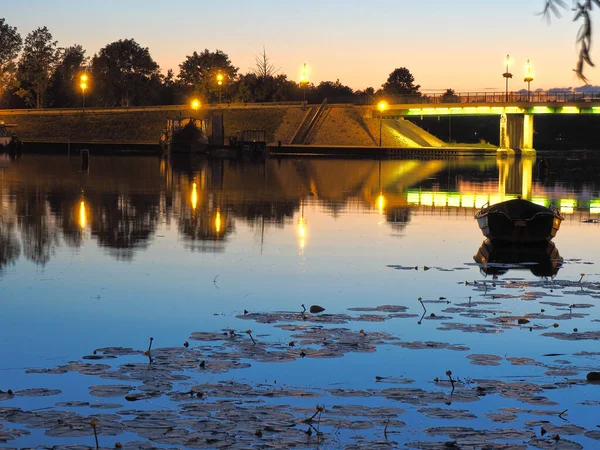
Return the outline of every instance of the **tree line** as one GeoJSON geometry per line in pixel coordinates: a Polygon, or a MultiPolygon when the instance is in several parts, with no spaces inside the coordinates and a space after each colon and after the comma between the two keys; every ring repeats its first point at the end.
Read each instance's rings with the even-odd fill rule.
{"type": "Polygon", "coordinates": [[[33,30],[23,39],[16,28],[7,24],[4,18],[0,18],[0,108],[58,108],[81,107],[85,96],[85,105],[98,107],[163,105],[187,103],[191,97],[198,97],[203,103],[216,103],[220,96],[223,102],[274,102],[297,101],[319,102],[326,98],[339,102],[371,102],[376,96],[420,95],[420,86],[414,83],[414,77],[409,70],[403,67],[393,70],[384,84],[377,90],[371,87],[356,91],[339,81],[323,81],[316,85],[311,82],[298,82],[291,80],[270,61],[265,49],[255,58],[255,67],[246,73],[240,73],[239,68],[234,66],[228,55],[221,50],[193,52],[179,66],[178,76],[170,69],[164,75],[146,47],[141,46],[133,39],[122,39],[108,44],[89,58],[81,44],[61,48],[46,26],[33,30]],[[89,77],[84,93],[80,86],[80,76],[85,73],[89,77]],[[222,84],[218,85],[217,74],[222,75],[222,84]]]}

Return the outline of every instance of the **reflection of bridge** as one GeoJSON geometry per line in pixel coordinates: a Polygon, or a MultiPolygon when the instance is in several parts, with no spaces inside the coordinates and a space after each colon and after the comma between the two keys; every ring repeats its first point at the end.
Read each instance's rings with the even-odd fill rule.
{"type": "MultiPolygon", "coordinates": [[[[500,151],[509,151],[519,150],[523,152],[533,151],[534,115],[559,114],[577,115],[582,114],[600,114],[600,96],[584,100],[572,101],[561,101],[525,102],[521,101],[501,102],[487,101],[482,97],[470,101],[445,103],[414,103],[390,104],[384,115],[392,118],[407,117],[440,116],[486,116],[495,115],[500,117],[500,151]]],[[[372,106],[371,111],[372,117],[378,117],[376,106],[372,106]]]]}
{"type": "Polygon", "coordinates": [[[433,161],[403,160],[385,160],[268,159],[264,164],[250,164],[234,161],[186,160],[179,165],[155,158],[95,156],[91,172],[81,173],[78,158],[32,155],[0,168],[0,269],[23,254],[38,264],[45,264],[59,245],[80,246],[88,234],[118,259],[132,259],[135,251],[149,246],[156,231],[161,225],[175,223],[188,248],[204,251],[223,251],[229,236],[242,221],[262,232],[267,227],[301,226],[302,233],[309,232],[314,219],[303,220],[304,204],[317,205],[321,214],[340,217],[349,212],[376,211],[393,227],[406,225],[412,212],[461,215],[471,218],[475,209],[488,202],[493,203],[520,195],[540,204],[555,204],[571,220],[600,220],[600,195],[596,176],[599,160],[591,158],[585,162],[586,173],[570,171],[568,161],[550,162],[561,167],[561,181],[547,185],[535,181],[535,158],[492,158],[433,161]]]}

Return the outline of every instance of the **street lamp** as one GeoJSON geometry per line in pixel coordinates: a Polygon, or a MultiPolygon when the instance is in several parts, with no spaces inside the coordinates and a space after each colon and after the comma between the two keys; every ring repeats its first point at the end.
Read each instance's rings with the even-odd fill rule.
{"type": "Polygon", "coordinates": [[[387,109],[388,105],[387,102],[382,100],[378,103],[377,107],[380,112],[380,119],[379,140],[379,147],[383,146],[382,145],[382,120],[383,112],[387,109]]]}
{"type": "Polygon", "coordinates": [[[507,53],[505,62],[506,64],[506,70],[504,74],[503,72],[503,76],[506,80],[505,101],[507,102],[509,101],[508,94],[509,79],[512,78],[512,74],[509,72],[510,58],[510,57],[507,53]]]}
{"type": "Polygon", "coordinates": [[[85,91],[87,88],[88,77],[85,73],[80,76],[80,87],[82,94],[82,108],[85,108],[85,91]]]}
{"type": "Polygon", "coordinates": [[[307,65],[308,64],[304,63],[302,71],[301,79],[301,83],[303,86],[303,100],[305,104],[306,102],[306,85],[308,84],[307,65]]]}
{"type": "Polygon", "coordinates": [[[220,71],[217,75],[217,83],[219,87],[219,104],[221,104],[221,90],[223,82],[224,77],[222,73],[220,71]]]}
{"type": "Polygon", "coordinates": [[[191,101],[191,105],[192,109],[197,112],[200,107],[201,107],[201,102],[197,99],[196,98],[191,101]]]}
{"type": "Polygon", "coordinates": [[[526,75],[524,79],[525,82],[527,82],[528,88],[528,101],[531,101],[531,90],[530,85],[533,80],[533,77],[531,71],[531,67],[530,60],[527,60],[526,69],[526,75]]]}

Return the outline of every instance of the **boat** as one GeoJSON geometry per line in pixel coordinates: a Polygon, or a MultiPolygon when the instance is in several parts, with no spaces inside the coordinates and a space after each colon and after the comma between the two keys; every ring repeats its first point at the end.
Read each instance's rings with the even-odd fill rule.
{"type": "Polygon", "coordinates": [[[563,219],[558,209],[553,206],[547,207],[539,205],[523,199],[518,198],[491,205],[486,204],[475,215],[478,225],[485,237],[491,240],[502,242],[523,244],[550,241],[556,234],[563,219]]]}
{"type": "Polygon", "coordinates": [[[208,143],[207,124],[206,120],[193,117],[175,117],[167,119],[166,127],[161,133],[159,141],[163,152],[172,153],[208,153],[208,143]]]}
{"type": "Polygon", "coordinates": [[[524,245],[522,244],[509,244],[486,239],[482,244],[473,258],[480,268],[483,275],[491,275],[495,277],[506,274],[510,269],[521,270],[530,270],[535,276],[544,277],[554,277],[562,266],[563,260],[558,251],[554,243],[550,241],[524,245]]]}

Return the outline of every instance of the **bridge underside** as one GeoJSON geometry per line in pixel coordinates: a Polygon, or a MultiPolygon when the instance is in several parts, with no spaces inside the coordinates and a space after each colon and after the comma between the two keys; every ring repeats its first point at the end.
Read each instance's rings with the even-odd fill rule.
{"type": "MultiPolygon", "coordinates": [[[[515,151],[523,153],[533,152],[534,115],[559,114],[575,115],[582,114],[600,114],[600,106],[586,102],[558,103],[554,102],[544,103],[524,103],[479,103],[466,106],[454,103],[440,103],[433,106],[426,104],[402,104],[390,105],[384,115],[386,117],[413,117],[436,116],[482,116],[497,115],[500,119],[500,140],[499,152],[508,152],[515,151]]],[[[378,113],[374,111],[373,116],[378,113]]]]}

